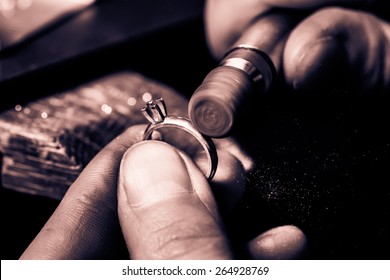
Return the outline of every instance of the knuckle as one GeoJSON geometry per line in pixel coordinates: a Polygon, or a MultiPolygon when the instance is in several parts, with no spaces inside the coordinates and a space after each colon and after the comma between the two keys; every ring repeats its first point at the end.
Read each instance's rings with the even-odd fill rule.
{"type": "Polygon", "coordinates": [[[191,226],[187,221],[178,221],[165,227],[159,228],[152,232],[149,238],[151,248],[148,251],[154,254],[153,259],[180,259],[197,258],[197,256],[206,256],[215,252],[220,248],[223,247],[224,239],[220,232],[216,230],[213,226],[195,224],[191,226]]]}

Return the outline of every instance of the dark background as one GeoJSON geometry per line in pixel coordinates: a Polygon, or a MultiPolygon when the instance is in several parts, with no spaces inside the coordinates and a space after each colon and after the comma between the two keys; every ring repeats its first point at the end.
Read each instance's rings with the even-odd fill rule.
{"type": "MultiPolygon", "coordinates": [[[[311,259],[390,259],[390,219],[389,162],[390,140],[388,135],[389,119],[389,97],[374,92],[366,96],[359,96],[350,91],[339,88],[303,96],[290,91],[278,83],[268,97],[259,97],[258,104],[248,111],[246,126],[236,131],[239,140],[256,159],[256,169],[245,176],[247,187],[243,201],[232,215],[225,218],[226,226],[241,258],[247,258],[242,245],[259,233],[275,226],[293,224],[301,228],[307,236],[310,248],[304,258],[311,259]]],[[[0,54],[2,71],[0,87],[1,111],[10,108],[16,104],[68,89],[111,72],[123,69],[135,70],[172,87],[189,98],[205,76],[217,63],[209,54],[204,38],[202,14],[203,6],[202,1],[101,1],[92,8],[55,29],[49,30],[12,50],[0,54]],[[76,34],[83,32],[88,35],[82,37],[76,34]]],[[[59,203],[55,200],[19,193],[1,188],[1,259],[17,259],[39,231],[59,203]]]]}

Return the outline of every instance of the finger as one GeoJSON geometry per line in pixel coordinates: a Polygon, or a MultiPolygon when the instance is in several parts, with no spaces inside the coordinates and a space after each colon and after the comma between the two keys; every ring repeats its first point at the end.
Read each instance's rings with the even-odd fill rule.
{"type": "Polygon", "coordinates": [[[221,58],[240,36],[243,31],[249,26],[253,19],[267,10],[267,8],[261,1],[255,0],[232,0],[228,1],[220,0],[207,0],[205,7],[205,29],[206,37],[211,53],[217,58],[221,58]]]}
{"type": "Polygon", "coordinates": [[[120,240],[120,231],[117,215],[117,199],[116,195],[117,177],[120,160],[127,149],[133,144],[141,140],[145,126],[133,126],[102,149],[86,167],[69,189],[57,208],[40,232],[20,258],[25,259],[79,259],[106,258],[110,248],[115,247],[115,240],[120,240]],[[117,230],[117,236],[114,235],[117,230]]]}
{"type": "Polygon", "coordinates": [[[227,259],[231,257],[223,232],[217,209],[207,181],[204,176],[191,160],[168,144],[158,141],[147,141],[135,145],[129,149],[123,157],[120,169],[120,181],[118,187],[118,213],[121,227],[132,259],[227,259]]]}
{"type": "Polygon", "coordinates": [[[241,163],[238,159],[233,156],[229,153],[225,152],[219,152],[218,155],[220,164],[219,165],[216,173],[211,184],[212,186],[212,190],[216,200],[222,216],[227,217],[234,211],[237,205],[242,198],[245,191],[244,169],[241,163]]]}
{"type": "Polygon", "coordinates": [[[287,81],[294,89],[311,92],[315,89],[328,89],[342,83],[357,91],[366,92],[370,89],[387,90],[390,85],[390,25],[378,18],[368,13],[332,7],[323,9],[313,14],[298,25],[287,41],[284,53],[284,73],[287,81]]]}
{"type": "Polygon", "coordinates": [[[262,51],[270,58],[276,71],[279,72],[281,59],[287,36],[301,18],[300,16],[295,14],[287,15],[286,13],[278,11],[268,13],[264,16],[257,19],[249,26],[245,29],[234,44],[234,46],[245,45],[253,46],[262,51]]]}
{"type": "Polygon", "coordinates": [[[286,225],[287,226],[282,226],[271,229],[261,234],[248,243],[248,247],[250,255],[254,259],[298,259],[302,258],[305,254],[307,247],[307,239],[304,233],[298,228],[296,226],[286,225]]]}
{"type": "MultiPolygon", "coordinates": [[[[213,139],[218,156],[218,166],[215,174],[211,182],[211,187],[222,216],[224,217],[230,214],[242,197],[245,190],[244,174],[253,168],[253,161],[245,151],[232,137],[227,137],[220,139],[213,139]]],[[[207,175],[210,171],[210,163],[207,158],[206,151],[192,135],[184,131],[175,130],[161,130],[161,137],[163,141],[183,151],[192,158],[192,159],[203,173],[207,175]]]]}
{"type": "Polygon", "coordinates": [[[379,1],[377,0],[340,0],[318,0],[314,1],[310,0],[292,0],[294,1],[288,0],[261,0],[266,5],[273,7],[287,8],[294,9],[311,9],[318,8],[326,6],[335,5],[347,5],[351,6],[364,5],[366,6],[375,4],[375,1],[379,1]]]}
{"type": "MultiPolygon", "coordinates": [[[[228,219],[229,219],[232,213],[244,195],[246,182],[245,179],[245,173],[253,169],[254,166],[253,161],[245,152],[243,148],[239,146],[237,142],[230,138],[225,138],[221,139],[215,139],[215,143],[217,147],[218,155],[218,167],[215,175],[211,183],[212,190],[217,202],[222,217],[228,219]]],[[[199,165],[203,164],[195,159],[195,162],[199,165]]]]}
{"type": "MultiPolygon", "coordinates": [[[[205,28],[207,41],[212,54],[217,58],[221,58],[225,53],[240,37],[252,24],[257,18],[261,17],[274,8],[291,9],[293,14],[297,10],[308,10],[317,9],[325,6],[334,5],[363,6],[371,6],[377,4],[380,0],[373,1],[361,0],[320,0],[318,1],[306,0],[231,0],[227,1],[223,0],[207,0],[205,7],[205,28]]],[[[285,16],[290,16],[288,10],[285,16]]],[[[269,34],[265,34],[265,39],[269,36],[269,34]]],[[[264,38],[262,36],[258,38],[264,38]]],[[[270,50],[264,50],[268,52],[270,50]]]]}

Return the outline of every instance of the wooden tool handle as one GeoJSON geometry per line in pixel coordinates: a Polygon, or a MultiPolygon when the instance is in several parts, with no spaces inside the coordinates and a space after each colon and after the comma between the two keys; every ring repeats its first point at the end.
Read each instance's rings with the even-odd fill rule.
{"type": "Polygon", "coordinates": [[[251,26],[236,43],[234,47],[225,55],[218,67],[212,70],[205,78],[201,85],[196,89],[191,98],[189,104],[189,117],[196,128],[202,133],[208,136],[216,138],[227,136],[235,124],[235,120],[237,115],[241,110],[245,110],[245,105],[252,94],[264,94],[268,92],[273,82],[278,71],[286,35],[291,29],[296,20],[281,14],[272,14],[260,19],[251,26]]]}
{"type": "Polygon", "coordinates": [[[255,91],[266,92],[272,83],[275,71],[271,62],[266,55],[255,49],[244,47],[237,47],[230,52],[222,61],[220,66],[211,71],[206,77],[203,82],[194,93],[190,100],[189,107],[189,116],[195,127],[203,134],[213,137],[222,137],[228,134],[230,130],[233,126],[236,114],[238,114],[249,95],[255,91]]]}

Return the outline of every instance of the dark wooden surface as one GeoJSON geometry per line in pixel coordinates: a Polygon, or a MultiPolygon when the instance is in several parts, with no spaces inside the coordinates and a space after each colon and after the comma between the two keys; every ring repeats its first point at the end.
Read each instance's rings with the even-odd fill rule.
{"type": "Polygon", "coordinates": [[[23,105],[19,104],[14,108],[0,114],[0,151],[2,155],[2,162],[1,179],[3,187],[14,190],[57,199],[61,199],[69,187],[90,160],[109,142],[131,125],[147,122],[141,113],[141,109],[150,97],[154,99],[163,97],[169,105],[171,114],[183,116],[187,115],[186,108],[186,100],[177,92],[138,73],[126,71],[111,74],[68,91],[43,98],[23,105]]]}
{"type": "MultiPolygon", "coordinates": [[[[241,249],[241,257],[245,258],[244,243],[258,233],[277,225],[294,224],[301,228],[309,239],[308,259],[389,259],[390,245],[390,176],[390,137],[387,132],[390,120],[389,107],[389,98],[377,95],[359,96],[347,91],[335,90],[323,95],[317,92],[310,96],[300,96],[280,86],[276,86],[267,98],[260,99],[258,104],[248,111],[248,119],[237,133],[237,138],[255,160],[256,168],[245,176],[247,184],[244,199],[234,213],[224,221],[236,248],[241,249]]],[[[172,26],[146,36],[111,46],[56,64],[4,85],[0,90],[12,90],[1,105],[3,111],[14,108],[15,102],[26,104],[34,99],[47,97],[57,93],[66,92],[86,83],[93,82],[117,70],[135,71],[162,85],[167,86],[187,99],[216,63],[211,59],[204,42],[202,23],[200,19],[172,26]]],[[[2,226],[1,251],[2,259],[16,259],[31,241],[58,204],[58,200],[21,193],[1,188],[1,212],[2,226]]]]}

